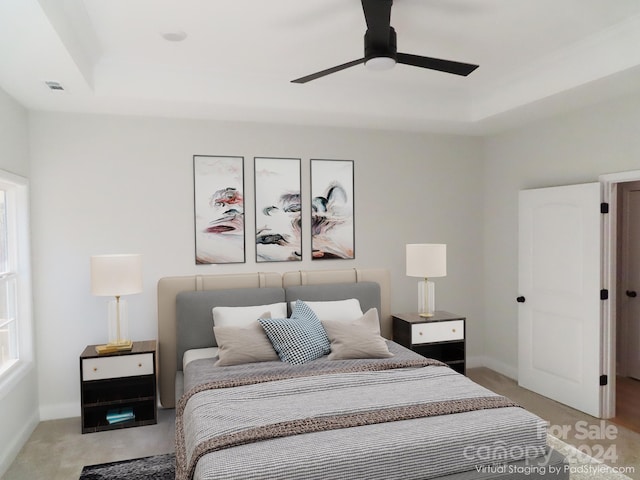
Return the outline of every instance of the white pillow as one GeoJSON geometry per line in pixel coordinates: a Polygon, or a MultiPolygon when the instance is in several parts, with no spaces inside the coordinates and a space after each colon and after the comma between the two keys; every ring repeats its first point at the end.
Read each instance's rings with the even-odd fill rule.
{"type": "Polygon", "coordinates": [[[266,312],[270,312],[272,318],[287,318],[287,310],[285,301],[268,305],[251,306],[243,307],[214,307],[212,311],[214,324],[216,326],[228,326],[243,327],[248,326],[266,312]]]}
{"type": "MultiPolygon", "coordinates": [[[[358,299],[352,299],[333,301],[318,301],[314,302],[310,301],[304,301],[305,304],[309,306],[320,320],[321,321],[343,321],[350,322],[364,316],[358,299]]],[[[295,303],[296,302],[292,302],[292,308],[295,303]]]]}

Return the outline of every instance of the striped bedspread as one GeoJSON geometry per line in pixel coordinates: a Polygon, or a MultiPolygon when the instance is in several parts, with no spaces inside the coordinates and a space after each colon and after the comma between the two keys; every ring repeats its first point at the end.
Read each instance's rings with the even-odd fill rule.
{"type": "Polygon", "coordinates": [[[358,361],[351,367],[335,366],[333,372],[312,367],[290,369],[239,375],[225,369],[222,378],[215,378],[205,387],[194,386],[178,405],[176,413],[177,451],[177,478],[204,480],[263,479],[275,480],[316,479],[384,479],[423,480],[478,468],[483,465],[537,457],[545,453],[546,425],[541,419],[440,364],[420,367],[422,360],[400,358],[382,363],[358,361]],[[398,368],[408,361],[415,368],[398,368]]]}

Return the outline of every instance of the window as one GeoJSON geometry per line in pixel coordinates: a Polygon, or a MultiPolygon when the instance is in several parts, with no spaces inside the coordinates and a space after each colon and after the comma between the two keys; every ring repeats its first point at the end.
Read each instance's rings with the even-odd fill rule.
{"type": "Polygon", "coordinates": [[[28,199],[27,181],[23,178],[0,170],[0,380],[4,380],[14,370],[14,366],[30,362],[32,358],[31,296],[30,282],[28,199]]]}
{"type": "Polygon", "coordinates": [[[5,190],[0,190],[0,371],[4,370],[8,366],[18,359],[17,336],[15,309],[15,289],[16,275],[12,268],[9,261],[10,255],[8,241],[8,230],[6,204],[6,199],[7,195],[5,190]]]}

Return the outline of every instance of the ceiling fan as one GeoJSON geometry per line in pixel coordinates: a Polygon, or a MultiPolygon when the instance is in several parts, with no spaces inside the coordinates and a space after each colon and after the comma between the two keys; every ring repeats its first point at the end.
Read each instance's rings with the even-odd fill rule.
{"type": "Polygon", "coordinates": [[[397,52],[397,42],[395,29],[390,26],[391,8],[394,0],[362,0],[362,5],[367,26],[367,30],[364,37],[364,58],[352,61],[296,79],[291,83],[305,83],[362,63],[367,67],[373,70],[382,70],[391,68],[397,63],[435,70],[463,76],[467,76],[479,66],[454,61],[397,52]]]}

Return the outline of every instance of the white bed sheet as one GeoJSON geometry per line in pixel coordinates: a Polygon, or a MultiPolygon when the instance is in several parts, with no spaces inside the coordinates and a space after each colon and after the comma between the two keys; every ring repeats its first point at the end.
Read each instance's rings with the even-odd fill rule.
{"type": "Polygon", "coordinates": [[[217,357],[218,353],[218,347],[209,347],[207,348],[193,349],[185,351],[183,358],[183,371],[188,364],[192,361],[200,359],[213,358],[217,357]]]}

